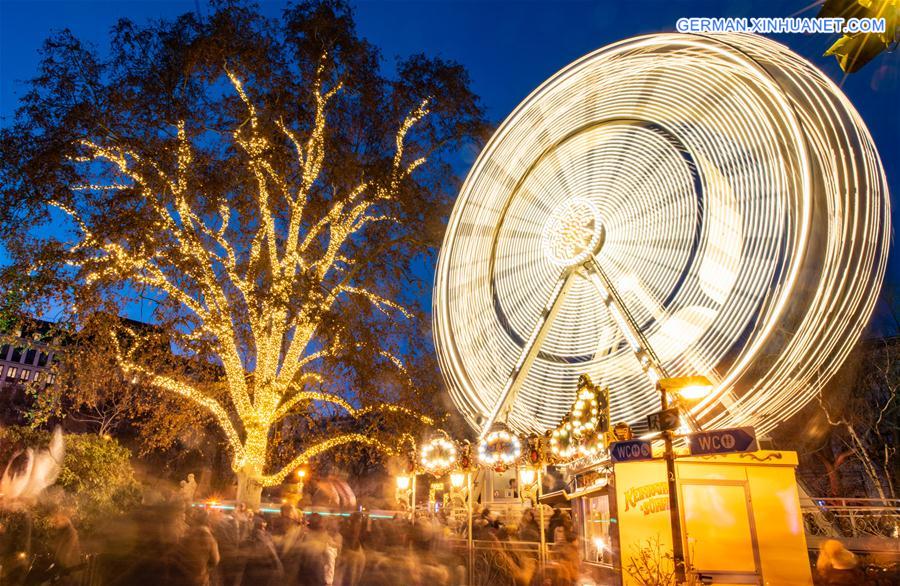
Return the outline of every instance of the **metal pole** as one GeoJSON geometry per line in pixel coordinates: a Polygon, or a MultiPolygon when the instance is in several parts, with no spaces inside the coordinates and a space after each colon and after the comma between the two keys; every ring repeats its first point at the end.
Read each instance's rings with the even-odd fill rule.
{"type": "Polygon", "coordinates": [[[539,560],[542,582],[545,578],[546,552],[546,541],[544,521],[545,521],[544,510],[541,502],[542,492],[542,481],[543,465],[538,467],[537,475],[538,485],[538,492],[537,505],[539,509],[540,535],[540,545],[539,560]]]}
{"type": "Polygon", "coordinates": [[[410,495],[411,505],[410,509],[411,511],[411,524],[415,526],[416,520],[416,480],[417,476],[414,470],[412,474],[411,489],[411,497],[410,495]]]}
{"type": "MultiPolygon", "coordinates": [[[[668,490],[670,517],[673,545],[673,555],[676,585],[684,584],[686,576],[685,565],[676,480],[675,457],[673,446],[673,432],[668,430],[663,432],[665,447],[665,456],[668,490]]],[[[668,409],[667,392],[660,386],[656,385],[661,394],[662,410],[668,409]]]]}
{"type": "Polygon", "coordinates": [[[473,532],[473,491],[472,474],[469,470],[467,473],[467,527],[468,562],[467,566],[468,582],[470,586],[474,583],[474,555],[473,532]]]}

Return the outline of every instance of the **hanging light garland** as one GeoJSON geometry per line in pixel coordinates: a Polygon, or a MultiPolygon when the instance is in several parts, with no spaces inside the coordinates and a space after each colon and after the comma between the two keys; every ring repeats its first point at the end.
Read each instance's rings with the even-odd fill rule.
{"type": "Polygon", "coordinates": [[[478,446],[478,458],[481,463],[498,471],[504,471],[520,457],[522,452],[522,447],[520,439],[505,429],[505,428],[493,430],[482,439],[478,446]]]}
{"type": "Polygon", "coordinates": [[[593,384],[588,375],[580,375],[576,399],[570,411],[556,428],[550,432],[550,448],[552,457],[558,461],[565,462],[576,458],[596,455],[606,449],[603,435],[608,427],[608,390],[600,388],[593,384]]]}
{"type": "Polygon", "coordinates": [[[550,441],[550,447],[552,456],[559,460],[566,461],[575,457],[578,452],[578,441],[574,434],[573,425],[568,421],[564,420],[562,424],[551,432],[550,441]]]}
{"type": "Polygon", "coordinates": [[[457,449],[454,443],[445,437],[435,437],[422,447],[420,453],[420,463],[423,470],[435,476],[441,476],[453,468],[457,461],[457,449]]]}
{"type": "Polygon", "coordinates": [[[589,380],[584,380],[588,377],[583,377],[580,383],[577,398],[573,406],[569,420],[573,435],[577,438],[585,437],[596,432],[600,422],[599,403],[598,396],[600,391],[591,384],[589,380]]]}
{"type": "Polygon", "coordinates": [[[579,457],[591,457],[605,452],[606,448],[606,444],[602,435],[595,433],[580,442],[577,448],[579,457]]]}

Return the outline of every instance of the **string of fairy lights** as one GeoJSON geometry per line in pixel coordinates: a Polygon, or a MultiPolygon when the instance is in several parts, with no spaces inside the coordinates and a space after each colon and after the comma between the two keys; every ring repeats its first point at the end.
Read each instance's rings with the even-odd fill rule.
{"type": "Polygon", "coordinates": [[[415,449],[406,454],[410,461],[407,470],[411,472],[422,472],[437,477],[456,471],[470,472],[476,467],[483,467],[502,472],[513,466],[519,466],[532,469],[547,464],[566,465],[575,461],[604,453],[613,439],[610,435],[608,405],[609,391],[594,385],[588,376],[579,377],[577,398],[566,415],[555,428],[544,433],[521,437],[499,424],[481,439],[474,447],[467,442],[457,443],[445,431],[441,430],[424,442],[418,451],[418,458],[412,462],[415,449]]]}
{"type": "MultiPolygon", "coordinates": [[[[52,203],[73,219],[78,238],[71,251],[82,253],[77,265],[88,284],[106,277],[159,291],[195,318],[191,338],[212,340],[212,351],[222,362],[224,392],[214,397],[192,381],[173,377],[145,368],[133,354],[120,348],[117,356],[122,370],[161,390],[183,397],[209,412],[223,432],[233,455],[232,468],[262,486],[274,485],[321,452],[355,441],[394,454],[401,449],[360,433],[345,433],[308,446],[285,465],[269,473],[269,445],[272,427],[300,406],[316,403],[334,405],[355,418],[374,411],[399,413],[431,426],[434,421],[400,405],[380,404],[356,408],[339,395],[309,390],[321,377],[311,369],[316,360],[345,353],[349,341],[336,337],[310,354],[319,333],[319,317],[342,296],[360,296],[384,313],[409,319],[412,314],[399,304],[345,278],[333,287],[327,277],[339,269],[351,274],[356,260],[341,255],[347,241],[373,223],[397,220],[384,214],[379,204],[393,197],[401,184],[426,159],[405,157],[408,133],[429,113],[427,98],[404,117],[394,135],[395,150],[389,174],[382,180],[365,180],[334,197],[332,207],[319,219],[307,217],[305,203],[323,170],[329,105],[344,85],[339,81],[326,88],[327,54],[322,57],[311,96],[314,107],[308,131],[300,134],[278,119],[270,129],[238,73],[226,67],[225,73],[247,113],[231,134],[235,147],[246,155],[246,171],[255,184],[248,216],[259,221],[235,222],[227,194],[220,201],[199,199],[193,173],[195,141],[186,122],[178,120],[171,153],[176,162],[172,170],[108,138],[83,140],[76,163],[84,163],[91,174],[103,168],[104,185],[94,181],[73,188],[76,193],[127,189],[143,197],[157,243],[154,250],[128,241],[106,241],[89,228],[90,212],[60,200],[52,203]],[[275,167],[272,157],[283,141],[294,151],[297,173],[275,167]],[[306,292],[306,306],[296,308],[288,301],[306,292]],[[239,347],[244,324],[252,341],[239,347]],[[320,254],[316,247],[324,239],[328,244],[320,254]]],[[[376,347],[375,351],[409,380],[403,362],[388,350],[376,347]]]]}
{"type": "MultiPolygon", "coordinates": [[[[664,376],[706,375],[716,390],[690,410],[694,420],[705,428],[752,425],[763,434],[793,415],[814,396],[845,359],[871,315],[884,274],[890,235],[888,191],[882,164],[866,126],[840,89],[815,67],[776,42],[758,36],[657,34],[629,39],[597,50],[563,69],[530,94],[500,126],[471,169],[451,215],[438,262],[434,294],[434,337],[441,368],[453,401],[471,425],[486,435],[496,418],[518,434],[539,434],[555,429],[577,397],[577,378],[584,373],[610,392],[611,419],[641,426],[645,415],[660,408],[655,381],[664,376]]],[[[561,447],[575,430],[560,430],[556,440],[561,447]]]]}

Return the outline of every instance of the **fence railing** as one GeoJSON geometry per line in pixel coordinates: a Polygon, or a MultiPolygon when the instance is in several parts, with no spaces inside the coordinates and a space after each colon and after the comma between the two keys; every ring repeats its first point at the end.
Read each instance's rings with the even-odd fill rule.
{"type": "Polygon", "coordinates": [[[461,559],[466,559],[466,567],[468,574],[467,584],[474,586],[507,586],[536,583],[547,584],[571,584],[575,576],[571,575],[574,568],[568,563],[564,554],[554,548],[553,544],[545,544],[542,549],[540,542],[528,541],[473,540],[471,552],[466,537],[456,537],[448,539],[448,545],[459,554],[461,559]]]}
{"type": "MultiPolygon", "coordinates": [[[[900,537],[900,499],[842,498],[816,498],[809,497],[801,499],[801,510],[807,535],[812,537],[809,546],[814,546],[822,538],[852,539],[862,550],[871,547],[878,548],[884,544],[889,546],[890,542],[900,537]]],[[[894,541],[893,548],[898,547],[894,541]]]]}

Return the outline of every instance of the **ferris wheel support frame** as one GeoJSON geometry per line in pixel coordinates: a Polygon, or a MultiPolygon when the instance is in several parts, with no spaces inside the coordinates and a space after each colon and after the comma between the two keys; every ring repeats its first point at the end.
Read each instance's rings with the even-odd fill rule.
{"type": "MultiPolygon", "coordinates": [[[[596,288],[605,306],[628,342],[641,367],[654,384],[668,375],[657,355],[613,284],[597,261],[594,253],[582,265],[566,268],[561,274],[558,282],[539,319],[531,336],[523,349],[523,353],[510,375],[491,413],[483,423],[479,438],[483,440],[498,419],[505,422],[517,393],[538,353],[545,338],[577,274],[583,270],[596,288]]],[[[691,427],[696,427],[694,420],[690,418],[691,427]]]]}
{"type": "Polygon", "coordinates": [[[663,378],[667,378],[668,374],[649,342],[625,304],[623,299],[593,254],[584,265],[590,279],[598,291],[605,305],[630,344],[635,355],[642,367],[654,383],[663,378]]]}
{"type": "Polygon", "coordinates": [[[545,306],[533,332],[524,347],[522,355],[510,374],[497,402],[482,426],[479,439],[483,439],[500,416],[505,423],[512,403],[529,370],[540,350],[542,343],[562,305],[562,303],[575,280],[576,271],[570,268],[566,270],[561,274],[550,298],[545,306]]]}

